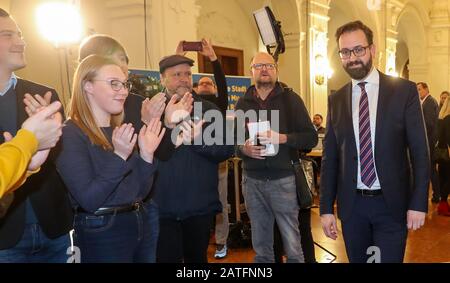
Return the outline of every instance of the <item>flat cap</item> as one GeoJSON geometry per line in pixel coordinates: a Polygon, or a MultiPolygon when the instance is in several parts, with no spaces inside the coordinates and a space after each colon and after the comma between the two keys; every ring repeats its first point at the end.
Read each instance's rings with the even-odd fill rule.
{"type": "Polygon", "coordinates": [[[195,61],[187,57],[179,55],[169,55],[171,56],[167,56],[161,59],[159,63],[160,73],[162,74],[167,68],[182,64],[187,64],[191,66],[193,66],[195,61]]]}

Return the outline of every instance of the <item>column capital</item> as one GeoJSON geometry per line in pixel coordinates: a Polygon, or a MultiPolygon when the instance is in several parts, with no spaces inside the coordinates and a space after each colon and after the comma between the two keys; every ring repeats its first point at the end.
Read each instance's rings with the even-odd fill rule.
{"type": "Polygon", "coordinates": [[[426,73],[428,72],[428,68],[427,64],[415,64],[409,63],[408,67],[411,73],[412,69],[413,70],[418,73],[426,73]]]}
{"type": "Polygon", "coordinates": [[[330,19],[328,15],[330,8],[330,1],[328,0],[314,0],[309,2],[309,16],[312,22],[323,22],[327,23],[330,19]]]}
{"type": "Polygon", "coordinates": [[[402,2],[398,0],[386,0],[386,17],[387,21],[386,24],[387,24],[386,28],[388,32],[391,32],[396,30],[397,29],[398,19],[401,13],[405,6],[406,5],[402,2]]]}
{"type": "Polygon", "coordinates": [[[430,27],[431,29],[448,28],[450,27],[450,20],[448,6],[447,0],[434,0],[433,3],[430,13],[430,27]]]}
{"type": "Polygon", "coordinates": [[[430,13],[430,17],[433,21],[433,19],[444,18],[448,18],[449,16],[448,5],[448,1],[446,0],[433,0],[432,4],[433,2],[432,8],[430,13]]]}
{"type": "MultiPolygon", "coordinates": [[[[109,1],[105,1],[106,10],[108,17],[112,20],[121,18],[138,17],[144,17],[144,5],[143,1],[137,0],[130,0],[125,2],[120,0],[111,0],[109,1]]],[[[147,5],[147,13],[149,14],[151,10],[151,1],[149,1],[147,5]]]]}

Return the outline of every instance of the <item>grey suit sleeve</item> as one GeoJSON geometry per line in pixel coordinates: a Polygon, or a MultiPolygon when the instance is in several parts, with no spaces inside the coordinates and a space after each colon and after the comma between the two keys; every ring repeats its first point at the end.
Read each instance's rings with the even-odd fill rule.
{"type": "Polygon", "coordinates": [[[331,118],[332,104],[331,97],[328,97],[328,108],[326,128],[324,142],[322,162],[321,166],[320,199],[320,214],[334,214],[334,203],[336,198],[337,190],[338,155],[338,149],[337,142],[333,127],[331,118]]]}

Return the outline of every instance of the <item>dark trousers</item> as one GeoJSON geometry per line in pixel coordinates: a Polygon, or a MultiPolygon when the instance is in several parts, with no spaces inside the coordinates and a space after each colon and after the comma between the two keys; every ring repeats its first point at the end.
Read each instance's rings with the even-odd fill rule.
{"type": "Polygon", "coordinates": [[[98,216],[87,213],[78,213],[75,217],[75,245],[80,248],[82,263],[155,263],[156,245],[158,234],[158,209],[155,203],[151,200],[137,210],[129,212],[117,213],[98,216]]]}
{"type": "Polygon", "coordinates": [[[321,163],[322,157],[314,157],[312,158],[315,163],[313,163],[314,183],[316,191],[317,192],[319,192],[320,185],[318,181],[318,175],[320,174],[321,168],[321,163]]]}
{"type": "Polygon", "coordinates": [[[351,263],[366,263],[370,258],[372,263],[375,256],[378,258],[375,262],[388,263],[392,262],[399,263],[403,262],[406,244],[407,234],[407,226],[406,219],[399,222],[391,216],[382,195],[374,196],[365,196],[357,195],[351,216],[342,223],[342,229],[348,258],[351,263]],[[374,249],[380,251],[374,253],[374,249]]]}
{"type": "Polygon", "coordinates": [[[38,224],[26,224],[23,235],[20,241],[13,247],[8,249],[0,250],[0,263],[66,263],[69,258],[67,251],[71,244],[69,234],[63,235],[55,239],[49,239],[42,230],[41,226],[38,224]]]}
{"type": "MultiPolygon", "coordinates": [[[[314,247],[314,243],[311,230],[311,209],[303,209],[299,211],[299,229],[301,237],[301,245],[305,261],[305,263],[316,263],[315,252],[314,247]]],[[[281,235],[279,230],[275,222],[274,229],[274,250],[275,262],[282,263],[283,248],[281,235]]]]}
{"type": "Polygon", "coordinates": [[[430,176],[433,194],[433,198],[438,199],[440,195],[440,187],[439,176],[437,172],[436,165],[437,165],[435,161],[432,160],[431,163],[431,169],[430,176]]]}
{"type": "Polygon", "coordinates": [[[441,201],[447,201],[448,196],[450,192],[450,162],[442,162],[438,164],[439,179],[440,187],[440,195],[441,201]]]}
{"type": "Polygon", "coordinates": [[[207,263],[207,251],[209,242],[210,232],[214,215],[208,214],[209,215],[194,216],[183,220],[179,220],[168,218],[160,218],[160,232],[157,251],[157,262],[168,263],[207,263]]]}

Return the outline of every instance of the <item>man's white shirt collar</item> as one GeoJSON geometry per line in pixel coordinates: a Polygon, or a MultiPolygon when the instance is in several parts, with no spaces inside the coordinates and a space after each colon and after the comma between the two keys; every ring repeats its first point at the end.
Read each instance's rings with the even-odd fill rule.
{"type": "Polygon", "coordinates": [[[352,79],[352,88],[359,87],[358,84],[358,83],[362,82],[366,82],[369,84],[379,85],[379,73],[377,69],[375,68],[373,68],[371,72],[369,74],[365,79],[359,80],[352,79]]]}

